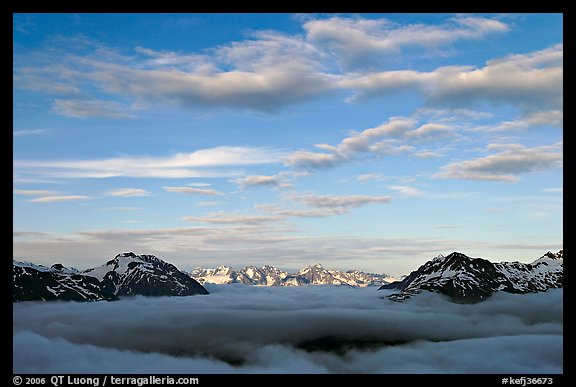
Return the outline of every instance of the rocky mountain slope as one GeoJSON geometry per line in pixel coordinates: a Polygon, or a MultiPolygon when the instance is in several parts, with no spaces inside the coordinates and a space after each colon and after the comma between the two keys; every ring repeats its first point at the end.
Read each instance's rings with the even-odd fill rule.
{"type": "Polygon", "coordinates": [[[84,301],[117,300],[118,297],[139,295],[150,296],[185,296],[201,294],[208,294],[205,288],[187,274],[179,270],[173,265],[151,255],[137,255],[131,252],[117,255],[114,259],[99,267],[80,272],[74,269],[68,269],[59,264],[54,265],[50,268],[25,262],[13,261],[14,284],[13,301],[44,300],[65,300],[84,301]]]}
{"type": "Polygon", "coordinates": [[[53,300],[84,301],[116,300],[119,298],[112,292],[106,291],[98,280],[92,277],[87,276],[80,274],[77,270],[68,269],[59,264],[54,265],[49,268],[44,266],[26,262],[13,261],[13,302],[38,300],[45,301],[53,300]]]}
{"type": "Polygon", "coordinates": [[[402,301],[424,291],[436,292],[449,296],[454,302],[471,303],[482,301],[497,291],[503,291],[511,293],[523,293],[544,291],[550,288],[559,288],[563,286],[563,250],[556,253],[547,252],[544,256],[529,264],[517,262],[509,262],[493,263],[483,258],[472,258],[460,253],[455,252],[445,257],[441,255],[429,261],[411,273],[401,281],[383,285],[380,289],[392,289],[400,291],[387,297],[393,300],[402,301]]]}

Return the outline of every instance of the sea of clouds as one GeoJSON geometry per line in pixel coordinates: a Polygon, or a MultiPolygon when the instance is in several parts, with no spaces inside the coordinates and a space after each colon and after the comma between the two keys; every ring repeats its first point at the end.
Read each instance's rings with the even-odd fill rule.
{"type": "Polygon", "coordinates": [[[481,303],[473,305],[454,304],[437,294],[422,294],[404,303],[379,298],[387,294],[372,288],[356,288],[325,286],[285,288],[232,285],[207,285],[210,295],[189,297],[129,298],[114,302],[77,303],[73,302],[22,302],[13,304],[13,373],[381,373],[563,373],[563,291],[556,288],[544,293],[518,295],[500,293],[481,303]]]}

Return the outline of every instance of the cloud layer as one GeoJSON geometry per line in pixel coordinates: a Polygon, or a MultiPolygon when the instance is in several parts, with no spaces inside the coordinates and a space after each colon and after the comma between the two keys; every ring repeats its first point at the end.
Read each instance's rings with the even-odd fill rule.
{"type": "Polygon", "coordinates": [[[196,373],[556,373],[562,373],[563,290],[527,295],[498,294],[487,301],[473,306],[453,304],[434,294],[425,294],[403,304],[380,299],[383,294],[374,288],[305,287],[280,289],[237,286],[210,286],[211,295],[181,298],[133,298],[111,303],[16,303],[13,308],[14,373],[70,373],[74,372],[155,373],[169,372],[196,373]]]}

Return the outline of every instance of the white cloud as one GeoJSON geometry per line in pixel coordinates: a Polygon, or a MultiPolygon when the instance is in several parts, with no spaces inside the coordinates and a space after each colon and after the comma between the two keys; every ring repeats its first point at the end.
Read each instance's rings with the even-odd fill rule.
{"type": "Polygon", "coordinates": [[[543,192],[554,193],[563,193],[563,187],[554,187],[552,188],[548,188],[542,189],[543,192]]]}
{"type": "Polygon", "coordinates": [[[388,186],[388,188],[393,190],[397,192],[402,195],[409,196],[421,196],[425,194],[426,193],[414,187],[408,186],[402,186],[396,185],[394,186],[388,186]]]}
{"type": "Polygon", "coordinates": [[[16,138],[31,136],[48,133],[47,132],[49,131],[46,129],[31,129],[27,130],[14,130],[13,133],[13,137],[16,138]]]}
{"type": "Polygon", "coordinates": [[[416,153],[416,148],[410,143],[432,142],[446,137],[455,136],[455,132],[459,127],[439,123],[429,122],[420,125],[414,117],[391,117],[388,121],[376,127],[367,129],[360,132],[354,132],[335,146],[327,144],[317,144],[316,147],[330,153],[323,153],[304,150],[297,150],[283,159],[285,165],[296,168],[311,169],[325,169],[335,167],[345,162],[365,154],[383,156],[397,155],[405,152],[416,153]]]}
{"type": "Polygon", "coordinates": [[[320,153],[303,150],[298,150],[287,156],[283,160],[285,165],[296,168],[313,169],[322,169],[336,167],[342,160],[342,158],[335,154],[320,153]]]}
{"type": "Polygon", "coordinates": [[[412,119],[401,117],[391,117],[388,122],[374,128],[370,128],[360,132],[355,132],[350,137],[344,138],[337,146],[332,146],[325,144],[316,145],[322,149],[327,150],[331,153],[322,153],[303,150],[296,151],[284,158],[284,164],[295,168],[316,169],[329,168],[334,167],[343,162],[350,159],[363,152],[367,152],[372,151],[378,153],[385,153],[384,148],[389,149],[389,153],[395,153],[404,151],[408,149],[398,146],[393,146],[396,142],[395,138],[402,137],[406,131],[414,127],[415,121],[412,119]],[[375,142],[385,137],[392,137],[391,142],[375,142]]]}
{"type": "Polygon", "coordinates": [[[387,177],[379,174],[362,174],[357,176],[356,177],[356,181],[360,182],[375,181],[382,181],[387,179],[387,177]]]}
{"type": "Polygon", "coordinates": [[[439,123],[427,123],[422,125],[418,128],[414,130],[407,133],[407,136],[418,140],[437,139],[443,137],[448,137],[454,135],[454,131],[459,128],[453,126],[439,123]]]}
{"type": "Polygon", "coordinates": [[[282,219],[282,216],[259,215],[230,214],[222,212],[218,212],[216,213],[211,213],[203,217],[199,217],[187,216],[182,219],[193,222],[209,223],[218,224],[260,224],[266,222],[276,221],[282,219]]]}
{"type": "Polygon", "coordinates": [[[307,38],[318,45],[327,47],[330,52],[334,53],[343,67],[349,69],[378,66],[391,61],[390,55],[398,55],[401,50],[412,47],[423,47],[429,49],[436,49],[444,45],[453,43],[460,40],[479,39],[489,34],[507,32],[509,27],[499,20],[476,17],[457,17],[444,24],[436,25],[417,24],[399,25],[385,19],[374,19],[333,17],[329,19],[307,21],[303,26],[307,33],[307,38]]]}
{"type": "Polygon", "coordinates": [[[245,177],[239,178],[233,180],[237,185],[244,189],[254,187],[260,187],[285,188],[293,186],[289,181],[287,175],[281,173],[276,175],[250,175],[245,177]]]}
{"type": "Polygon", "coordinates": [[[374,203],[389,203],[391,199],[389,196],[378,196],[356,195],[292,195],[289,199],[309,206],[323,208],[338,208],[347,209],[355,208],[374,203]]]}
{"type": "Polygon", "coordinates": [[[15,189],[14,188],[13,193],[18,195],[35,196],[54,196],[60,194],[60,191],[46,190],[24,189],[15,189]]]}
{"type": "Polygon", "coordinates": [[[273,213],[280,216],[285,217],[313,218],[317,218],[335,216],[344,214],[349,212],[349,210],[343,207],[327,208],[305,209],[285,209],[277,205],[257,205],[256,209],[266,212],[273,213]]]}
{"type": "Polygon", "coordinates": [[[243,171],[229,168],[250,165],[279,163],[284,155],[276,150],[261,148],[220,146],[187,153],[179,153],[166,157],[137,157],[133,156],[103,159],[83,160],[56,160],[30,161],[14,160],[14,169],[23,175],[29,174],[33,176],[47,176],[65,178],[100,178],[124,176],[129,177],[176,178],[207,177],[219,176],[224,177],[238,175],[243,171]]]}
{"type": "Polygon", "coordinates": [[[87,196],[77,195],[63,195],[61,196],[44,196],[29,200],[30,202],[39,203],[53,203],[62,202],[77,201],[81,201],[91,199],[91,198],[87,196]]]}
{"type": "Polygon", "coordinates": [[[475,128],[475,130],[496,132],[517,131],[525,130],[533,127],[548,126],[563,128],[563,110],[551,110],[549,111],[542,111],[529,114],[524,117],[509,121],[500,122],[494,125],[482,126],[475,128]]]}
{"type": "MultiPolygon", "coordinates": [[[[340,87],[354,90],[357,94],[352,98],[361,99],[402,90],[420,90],[430,103],[446,106],[465,106],[475,103],[485,101],[496,104],[506,103],[518,107],[528,116],[545,111],[558,111],[563,109],[563,45],[559,44],[546,49],[488,61],[484,67],[478,68],[467,66],[454,66],[442,67],[430,72],[423,72],[412,70],[402,70],[370,73],[365,75],[351,75],[343,78],[340,82],[340,87]]],[[[551,117],[551,124],[558,123],[558,113],[551,117]]]]}
{"type": "Polygon", "coordinates": [[[192,195],[211,195],[220,196],[225,195],[224,193],[213,189],[196,188],[187,186],[181,187],[176,187],[173,186],[169,187],[162,187],[166,192],[180,193],[192,195]]]}
{"type": "Polygon", "coordinates": [[[29,202],[40,203],[53,203],[60,202],[77,201],[91,199],[91,197],[79,195],[64,195],[61,191],[46,190],[24,189],[14,189],[13,193],[17,195],[32,196],[37,196],[36,198],[28,200],[29,202]]]}
{"type": "Polygon", "coordinates": [[[82,99],[66,100],[56,99],[53,104],[53,111],[58,114],[65,116],[77,118],[86,118],[97,117],[121,119],[132,118],[134,117],[130,110],[130,108],[116,102],[104,100],[80,100],[82,99]]]}
{"type": "Polygon", "coordinates": [[[438,178],[481,180],[487,180],[513,182],[518,181],[518,176],[522,174],[546,170],[561,167],[563,158],[562,147],[561,143],[550,146],[544,146],[528,147],[516,144],[492,144],[488,146],[488,150],[499,151],[498,153],[470,160],[455,162],[451,163],[440,168],[440,172],[432,176],[438,178]]]}
{"type": "Polygon", "coordinates": [[[119,189],[114,189],[110,190],[105,193],[106,196],[121,197],[131,197],[150,196],[151,194],[150,192],[143,189],[133,188],[117,188],[119,189]]]}
{"type": "Polygon", "coordinates": [[[234,180],[234,182],[244,188],[248,187],[257,186],[269,186],[276,187],[280,185],[281,181],[278,175],[251,175],[242,178],[238,178],[234,180]]]}
{"type": "MultiPolygon", "coordinates": [[[[399,25],[384,19],[349,18],[337,17],[326,19],[308,20],[303,23],[304,34],[287,35],[272,31],[254,31],[245,39],[210,48],[201,53],[160,51],[138,46],[129,53],[121,53],[95,41],[87,41],[79,45],[86,50],[94,50],[83,55],[71,54],[69,50],[79,43],[70,44],[71,39],[36,55],[32,66],[29,59],[15,58],[15,87],[32,89],[55,95],[66,95],[68,99],[55,99],[53,108],[56,113],[78,118],[93,117],[131,118],[135,109],[160,105],[179,106],[184,108],[223,107],[271,112],[340,89],[350,90],[363,96],[407,88],[425,89],[433,94],[442,90],[434,99],[454,100],[459,98],[446,88],[440,89],[436,85],[453,82],[442,77],[436,83],[437,73],[446,72],[443,68],[431,73],[411,71],[360,74],[348,71],[378,69],[382,64],[393,63],[403,50],[427,48],[426,55],[442,52],[442,47],[458,41],[482,38],[491,34],[506,32],[509,27],[501,20],[469,16],[458,16],[440,24],[419,24],[399,25]],[[84,94],[95,87],[99,99],[88,96],[78,99],[71,99],[84,94]],[[119,100],[130,100],[129,105],[119,104],[119,100]],[[54,55],[58,55],[58,66],[54,65],[54,55]],[[426,85],[431,80],[435,86],[426,85]]],[[[481,81],[474,86],[459,85],[457,89],[482,87],[481,81]]],[[[520,93],[509,97],[516,100],[520,93]]]]}
{"type": "Polygon", "coordinates": [[[420,150],[422,151],[417,151],[413,153],[414,156],[419,158],[428,159],[426,158],[440,157],[444,155],[441,153],[442,152],[426,150],[420,150]]]}
{"type": "Polygon", "coordinates": [[[100,63],[92,75],[96,81],[100,82],[108,93],[129,97],[135,100],[155,104],[174,105],[186,108],[199,106],[203,107],[216,106],[267,111],[275,111],[282,107],[315,97],[332,89],[332,84],[327,76],[313,72],[306,65],[288,62],[253,71],[236,70],[206,74],[159,69],[151,70],[141,70],[108,63],[100,63]]]}

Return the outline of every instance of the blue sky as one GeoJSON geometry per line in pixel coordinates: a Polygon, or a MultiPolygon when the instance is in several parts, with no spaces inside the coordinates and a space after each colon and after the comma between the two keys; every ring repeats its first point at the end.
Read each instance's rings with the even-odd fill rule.
{"type": "Polygon", "coordinates": [[[57,262],[82,268],[97,266],[121,251],[155,254],[186,270],[223,264],[234,266],[272,264],[288,270],[319,262],[328,267],[405,274],[436,255],[456,251],[497,260],[531,260],[563,246],[563,23],[562,14],[313,14],[14,14],[13,237],[14,258],[49,264],[57,262]]]}

